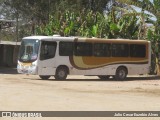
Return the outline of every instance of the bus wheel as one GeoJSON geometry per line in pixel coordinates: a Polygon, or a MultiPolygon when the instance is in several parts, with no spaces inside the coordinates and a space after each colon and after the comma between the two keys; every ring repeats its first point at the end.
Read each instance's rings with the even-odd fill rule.
{"type": "Polygon", "coordinates": [[[46,76],[40,75],[39,77],[44,80],[46,80],[50,78],[50,76],[46,76]]]}
{"type": "Polygon", "coordinates": [[[126,78],[127,74],[127,69],[124,67],[119,67],[116,71],[115,79],[118,80],[124,80],[126,78]]]}
{"type": "Polygon", "coordinates": [[[55,79],[59,80],[63,80],[67,78],[68,72],[67,73],[67,68],[63,67],[60,67],[56,70],[55,79]]]}
{"type": "Polygon", "coordinates": [[[110,76],[104,75],[99,75],[101,76],[97,76],[102,80],[106,80],[109,79],[110,76]]]}

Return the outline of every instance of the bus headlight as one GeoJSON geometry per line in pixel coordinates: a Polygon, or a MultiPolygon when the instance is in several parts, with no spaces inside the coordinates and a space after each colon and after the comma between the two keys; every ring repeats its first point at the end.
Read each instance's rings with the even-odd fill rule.
{"type": "Polygon", "coordinates": [[[21,69],[22,68],[22,64],[18,62],[17,66],[17,70],[21,69]]]}
{"type": "Polygon", "coordinates": [[[32,63],[30,67],[29,68],[29,73],[32,74],[36,74],[37,72],[37,67],[36,63],[32,63]]]}
{"type": "Polygon", "coordinates": [[[33,63],[32,62],[31,67],[36,67],[36,65],[37,64],[33,63]]]}

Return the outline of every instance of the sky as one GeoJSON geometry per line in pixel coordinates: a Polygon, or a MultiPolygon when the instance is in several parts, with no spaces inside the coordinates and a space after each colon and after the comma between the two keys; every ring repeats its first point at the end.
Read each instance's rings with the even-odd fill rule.
{"type": "MultiPolygon", "coordinates": [[[[147,11],[144,11],[145,13],[150,15],[154,17],[151,17],[152,20],[156,21],[157,20],[155,16],[151,13],[147,11]]],[[[132,6],[137,12],[141,12],[142,9],[138,7],[134,6],[132,6]]]]}

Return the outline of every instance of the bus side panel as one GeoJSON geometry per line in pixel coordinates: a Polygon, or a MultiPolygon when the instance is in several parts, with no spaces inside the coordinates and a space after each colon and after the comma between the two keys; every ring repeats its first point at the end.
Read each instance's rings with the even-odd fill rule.
{"type": "Polygon", "coordinates": [[[116,67],[112,65],[112,66],[103,67],[92,69],[87,70],[86,68],[86,70],[82,70],[74,68],[70,69],[70,74],[77,75],[115,75],[115,71],[116,67]]]}
{"type": "Polygon", "coordinates": [[[126,67],[128,71],[128,75],[134,75],[147,74],[149,72],[149,68],[148,65],[139,65],[133,64],[135,65],[131,64],[132,65],[128,64],[116,64],[114,65],[109,65],[105,67],[98,68],[92,69],[86,70],[88,69],[84,70],[80,70],[75,68],[70,69],[70,74],[75,75],[115,75],[116,73],[117,68],[122,66],[126,67]]]}
{"type": "Polygon", "coordinates": [[[54,75],[56,70],[55,63],[56,65],[56,61],[55,58],[51,58],[53,59],[49,59],[41,61],[39,59],[38,65],[39,63],[38,68],[38,75],[54,75]]]}

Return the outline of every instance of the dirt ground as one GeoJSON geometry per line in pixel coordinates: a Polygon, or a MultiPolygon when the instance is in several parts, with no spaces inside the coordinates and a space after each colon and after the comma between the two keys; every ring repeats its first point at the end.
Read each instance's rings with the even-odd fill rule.
{"type": "MultiPolygon", "coordinates": [[[[48,80],[40,80],[39,76],[33,75],[27,75],[17,74],[16,69],[1,68],[0,71],[0,111],[160,111],[160,77],[154,76],[139,76],[135,77],[135,76],[130,77],[125,81],[117,81],[113,79],[105,80],[101,80],[97,77],[85,76],[68,76],[67,80],[60,81],[56,80],[52,77],[48,80]]],[[[108,119],[119,120],[135,120],[135,118],[99,118],[99,119],[110,120],[108,119]]],[[[138,120],[155,120],[153,119],[159,120],[160,118],[136,118],[138,120]]],[[[58,119],[67,119],[71,120],[76,118],[55,118],[58,119]]],[[[86,118],[86,119],[97,120],[97,118],[86,118]]],[[[44,118],[47,119],[54,119],[52,118],[44,118]]],[[[80,120],[85,118],[79,118],[80,120]]]]}

